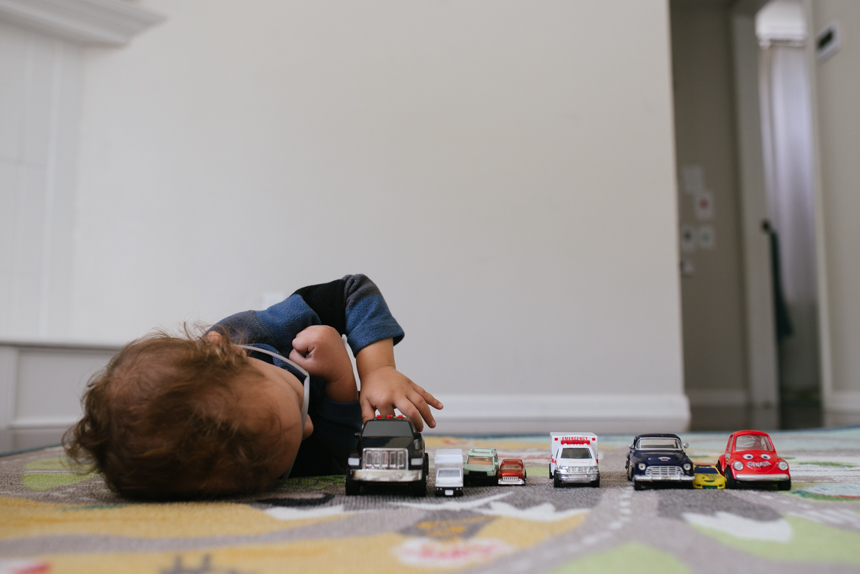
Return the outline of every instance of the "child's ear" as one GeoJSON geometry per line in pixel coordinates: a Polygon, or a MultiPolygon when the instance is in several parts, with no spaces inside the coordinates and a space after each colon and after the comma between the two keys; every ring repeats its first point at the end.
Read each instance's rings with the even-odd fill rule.
{"type": "Polygon", "coordinates": [[[222,335],[218,332],[213,330],[206,333],[205,338],[210,342],[214,344],[219,344],[222,340],[222,335]]]}

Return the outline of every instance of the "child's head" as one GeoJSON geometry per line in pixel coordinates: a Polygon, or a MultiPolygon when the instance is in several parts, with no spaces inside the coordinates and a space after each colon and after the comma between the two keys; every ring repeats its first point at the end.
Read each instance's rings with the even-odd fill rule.
{"type": "MultiPolygon", "coordinates": [[[[261,490],[290,468],[303,437],[301,423],[302,384],[288,372],[248,356],[230,343],[228,336],[213,332],[203,337],[174,337],[161,332],[130,343],[113,358],[104,371],[90,380],[83,401],[84,417],[66,436],[66,450],[74,460],[90,460],[97,471],[102,471],[109,486],[121,494],[152,499],[195,498],[261,490]]],[[[308,420],[305,437],[313,430],[308,420]]]]}

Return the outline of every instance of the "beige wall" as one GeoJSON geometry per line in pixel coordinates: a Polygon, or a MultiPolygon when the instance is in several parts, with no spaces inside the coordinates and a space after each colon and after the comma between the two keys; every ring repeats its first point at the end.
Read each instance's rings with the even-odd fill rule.
{"type": "Polygon", "coordinates": [[[856,220],[860,210],[860,104],[860,3],[853,0],[817,0],[811,3],[813,19],[812,33],[817,33],[833,21],[838,21],[842,32],[842,49],[831,58],[817,65],[817,98],[820,166],[822,191],[821,199],[826,277],[826,294],[829,310],[825,318],[824,336],[829,340],[829,348],[823,349],[830,366],[830,372],[826,373],[825,406],[829,423],[860,422],[860,308],[857,301],[860,294],[860,226],[856,220]]]}
{"type": "Polygon", "coordinates": [[[713,249],[703,249],[699,244],[693,253],[681,253],[681,257],[695,265],[693,274],[682,278],[682,302],[685,386],[693,406],[710,407],[743,406],[747,400],[747,382],[745,360],[746,346],[744,318],[740,207],[736,147],[730,12],[724,3],[672,2],[671,18],[676,140],[678,166],[696,165],[702,167],[706,189],[714,196],[714,215],[712,221],[697,218],[694,208],[695,197],[679,189],[679,225],[699,229],[703,226],[712,226],[716,242],[713,249]]]}
{"type": "Polygon", "coordinates": [[[681,370],[676,202],[668,12],[665,0],[584,3],[563,1],[400,2],[395,0],[302,2],[144,0],[140,5],[166,15],[166,21],[120,50],[89,50],[85,62],[73,323],[73,337],[129,339],[157,325],[173,326],[184,320],[214,321],[237,310],[260,307],[263,294],[364,271],[378,282],[407,333],[397,364],[468,420],[487,396],[502,397],[501,417],[589,417],[664,417],[665,425],[684,426],[688,415],[681,370]],[[522,397],[543,396],[523,416],[522,397]]]}

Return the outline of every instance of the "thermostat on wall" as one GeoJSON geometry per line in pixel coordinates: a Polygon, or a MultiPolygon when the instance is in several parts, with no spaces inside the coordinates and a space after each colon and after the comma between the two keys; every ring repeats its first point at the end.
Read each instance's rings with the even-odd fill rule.
{"type": "Polygon", "coordinates": [[[835,21],[830,24],[816,36],[816,50],[819,61],[825,61],[835,54],[841,47],[841,36],[839,24],[835,21]]]}

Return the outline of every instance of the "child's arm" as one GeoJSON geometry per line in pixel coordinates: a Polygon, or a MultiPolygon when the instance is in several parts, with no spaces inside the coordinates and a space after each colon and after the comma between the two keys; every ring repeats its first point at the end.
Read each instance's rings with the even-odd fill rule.
{"type": "Polygon", "coordinates": [[[357,387],[353,371],[352,364],[341,336],[333,327],[322,325],[315,325],[306,328],[300,332],[292,342],[293,349],[290,353],[289,358],[314,376],[320,377],[326,381],[325,394],[332,400],[343,403],[356,401],[358,397],[357,387]]]}
{"type": "Polygon", "coordinates": [[[443,404],[430,394],[396,369],[393,347],[393,340],[389,338],[372,343],[359,351],[356,357],[357,367],[361,384],[360,402],[364,421],[374,418],[377,409],[382,416],[393,415],[395,407],[415,424],[419,431],[423,430],[422,417],[431,428],[437,426],[429,406],[442,410],[443,404]]]}
{"type": "Polygon", "coordinates": [[[236,340],[267,344],[285,353],[292,349],[292,342],[309,326],[327,325],[348,336],[348,342],[356,358],[361,385],[360,401],[364,421],[374,418],[376,408],[384,415],[393,414],[395,406],[419,428],[423,429],[422,417],[433,428],[435,421],[428,406],[442,408],[441,403],[419,386],[396,370],[392,345],[403,338],[403,330],[391,314],[379,289],[368,277],[360,275],[350,275],[329,283],[309,286],[298,290],[286,300],[263,311],[239,313],[221,321],[216,327],[230,331],[236,340]]]}

